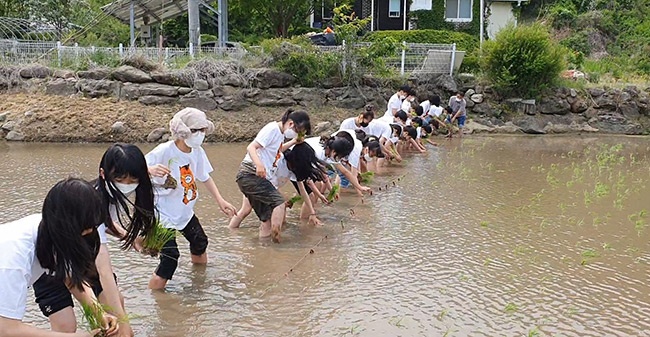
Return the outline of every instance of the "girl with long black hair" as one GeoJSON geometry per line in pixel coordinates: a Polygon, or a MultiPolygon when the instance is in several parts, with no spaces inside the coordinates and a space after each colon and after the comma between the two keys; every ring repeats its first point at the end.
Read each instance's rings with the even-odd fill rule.
{"type": "MultiPolygon", "coordinates": [[[[101,196],[92,184],[80,179],[70,178],[59,182],[49,191],[43,204],[42,213],[29,216],[0,226],[0,305],[0,337],[59,336],[70,336],[87,337],[96,335],[99,331],[74,333],[48,332],[28,325],[22,322],[26,307],[27,289],[44,273],[52,277],[54,282],[67,285],[72,293],[84,304],[95,300],[90,290],[84,285],[92,282],[96,274],[95,259],[100,248],[100,240],[96,229],[107,217],[101,196]]],[[[104,316],[104,324],[111,336],[118,329],[116,317],[104,316]]]]}
{"type": "MultiPolygon", "coordinates": [[[[116,237],[122,242],[122,249],[128,249],[151,230],[155,223],[153,191],[147,165],[143,154],[137,146],[129,144],[114,144],[107,149],[102,157],[99,167],[98,178],[91,183],[99,191],[104,218],[98,229],[100,244],[96,260],[97,276],[93,279],[92,290],[102,304],[106,306],[109,312],[122,320],[117,336],[133,336],[133,332],[128,321],[122,298],[117,286],[107,246],[106,232],[116,237]],[[135,193],[134,202],[128,198],[135,193]]],[[[34,285],[36,300],[44,315],[48,317],[53,331],[74,332],[76,328],[76,319],[70,294],[64,283],[44,274],[34,285]]]]}

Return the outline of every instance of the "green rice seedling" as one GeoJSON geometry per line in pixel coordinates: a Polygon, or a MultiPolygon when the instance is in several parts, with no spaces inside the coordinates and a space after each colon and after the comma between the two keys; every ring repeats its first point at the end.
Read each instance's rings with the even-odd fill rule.
{"type": "Polygon", "coordinates": [[[443,309],[438,315],[438,320],[442,321],[448,314],[448,309],[443,309]]]}
{"type": "Polygon", "coordinates": [[[295,195],[287,201],[287,206],[288,208],[292,208],[295,204],[303,201],[302,196],[298,195],[295,195]]]}
{"type": "Polygon", "coordinates": [[[147,254],[154,257],[159,255],[164,245],[169,241],[176,237],[176,230],[166,228],[158,221],[154,226],[151,231],[145,238],[143,245],[143,253],[147,254]]]}
{"type": "Polygon", "coordinates": [[[338,184],[334,184],[327,197],[328,202],[333,202],[335,197],[339,191],[340,189],[340,185],[338,184]]]}
{"type": "Polygon", "coordinates": [[[612,244],[607,243],[603,243],[603,250],[614,250],[614,248],[610,245],[612,244]]]}
{"type": "Polygon", "coordinates": [[[537,327],[532,328],[534,329],[529,330],[527,336],[530,337],[539,337],[540,335],[540,333],[537,327]]]}
{"type": "Polygon", "coordinates": [[[374,177],[374,172],[368,171],[367,172],[359,173],[360,177],[359,181],[362,183],[366,184],[372,182],[372,181],[374,177]]]}
{"type": "Polygon", "coordinates": [[[516,312],[518,309],[517,305],[511,302],[505,305],[507,306],[504,307],[504,311],[509,313],[516,312]]]}
{"type": "Polygon", "coordinates": [[[95,336],[103,337],[107,336],[107,330],[103,323],[104,319],[105,309],[101,304],[95,302],[91,304],[86,304],[82,303],[81,306],[84,321],[88,323],[90,330],[100,329],[100,333],[95,336]]]}

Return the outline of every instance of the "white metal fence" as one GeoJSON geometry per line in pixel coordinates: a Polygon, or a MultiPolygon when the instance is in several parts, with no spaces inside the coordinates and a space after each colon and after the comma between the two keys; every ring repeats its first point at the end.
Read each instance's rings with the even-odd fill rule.
{"type": "MultiPolygon", "coordinates": [[[[40,42],[9,40],[0,40],[0,64],[11,64],[16,65],[34,63],[41,63],[57,67],[65,67],[78,66],[85,62],[106,62],[112,60],[118,61],[122,58],[132,55],[138,55],[152,61],[172,66],[181,65],[196,57],[208,57],[227,60],[244,61],[259,58],[261,54],[261,47],[240,48],[210,47],[195,48],[191,46],[187,48],[162,48],[148,47],[128,48],[121,44],[117,47],[84,47],[76,45],[69,46],[63,45],[59,42],[40,42]]],[[[398,71],[403,75],[413,73],[446,73],[453,74],[459,67],[464,55],[464,51],[456,51],[456,44],[417,44],[404,42],[398,52],[394,55],[383,58],[385,65],[398,71]]],[[[354,48],[368,46],[368,43],[362,43],[352,46],[344,44],[340,46],[318,46],[319,50],[324,53],[344,52],[344,48],[354,48]]],[[[343,69],[346,65],[344,60],[343,69]]]]}

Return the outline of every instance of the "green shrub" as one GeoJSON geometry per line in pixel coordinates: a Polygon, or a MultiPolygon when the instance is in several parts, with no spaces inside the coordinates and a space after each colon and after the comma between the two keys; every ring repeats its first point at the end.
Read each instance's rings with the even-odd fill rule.
{"type": "Polygon", "coordinates": [[[564,27],[569,27],[574,25],[578,16],[577,10],[575,5],[570,1],[562,1],[555,4],[549,9],[549,13],[552,23],[553,27],[557,29],[564,27]]]}
{"type": "Polygon", "coordinates": [[[588,40],[588,33],[583,31],[571,35],[568,37],[560,41],[560,44],[576,52],[580,52],[584,55],[591,55],[591,46],[588,40]]]}
{"type": "Polygon", "coordinates": [[[553,42],[549,33],[543,25],[537,24],[516,26],[511,24],[500,31],[494,40],[488,41],[483,45],[482,69],[486,76],[493,84],[495,89],[503,95],[508,96],[514,95],[529,97],[537,95],[559,78],[559,74],[565,67],[565,56],[562,52],[562,47],[553,42]]]}
{"type": "Polygon", "coordinates": [[[209,42],[213,42],[218,41],[218,40],[217,36],[209,34],[201,34],[200,37],[201,37],[201,41],[202,43],[209,42]]]}
{"type": "Polygon", "coordinates": [[[327,79],[340,76],[341,55],[337,53],[322,52],[315,51],[289,53],[287,57],[276,61],[277,68],[296,77],[301,85],[309,87],[321,84],[327,79]]]}
{"type": "Polygon", "coordinates": [[[463,50],[469,53],[470,52],[478,48],[479,42],[478,36],[473,36],[466,33],[452,31],[438,30],[410,30],[408,31],[379,31],[368,33],[364,38],[365,41],[371,42],[380,41],[387,38],[391,38],[397,41],[404,41],[408,43],[421,43],[444,44],[449,44],[456,43],[458,50],[463,50]]]}

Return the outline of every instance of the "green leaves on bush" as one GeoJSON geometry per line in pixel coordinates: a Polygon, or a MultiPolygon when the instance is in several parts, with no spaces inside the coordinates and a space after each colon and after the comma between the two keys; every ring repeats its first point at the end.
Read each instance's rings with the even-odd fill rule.
{"type": "Polygon", "coordinates": [[[564,55],[560,46],[553,42],[546,28],[537,23],[530,25],[523,25],[516,27],[511,24],[500,31],[496,36],[495,40],[485,42],[483,49],[482,68],[484,72],[499,93],[506,96],[534,97],[558,79],[560,73],[565,67],[564,55]]]}
{"type": "Polygon", "coordinates": [[[458,50],[462,50],[468,53],[478,49],[479,43],[478,36],[474,36],[464,33],[451,31],[437,30],[411,30],[409,31],[378,31],[370,33],[365,36],[364,40],[370,42],[381,41],[388,38],[391,38],[399,42],[416,43],[447,44],[456,43],[458,50]]]}

